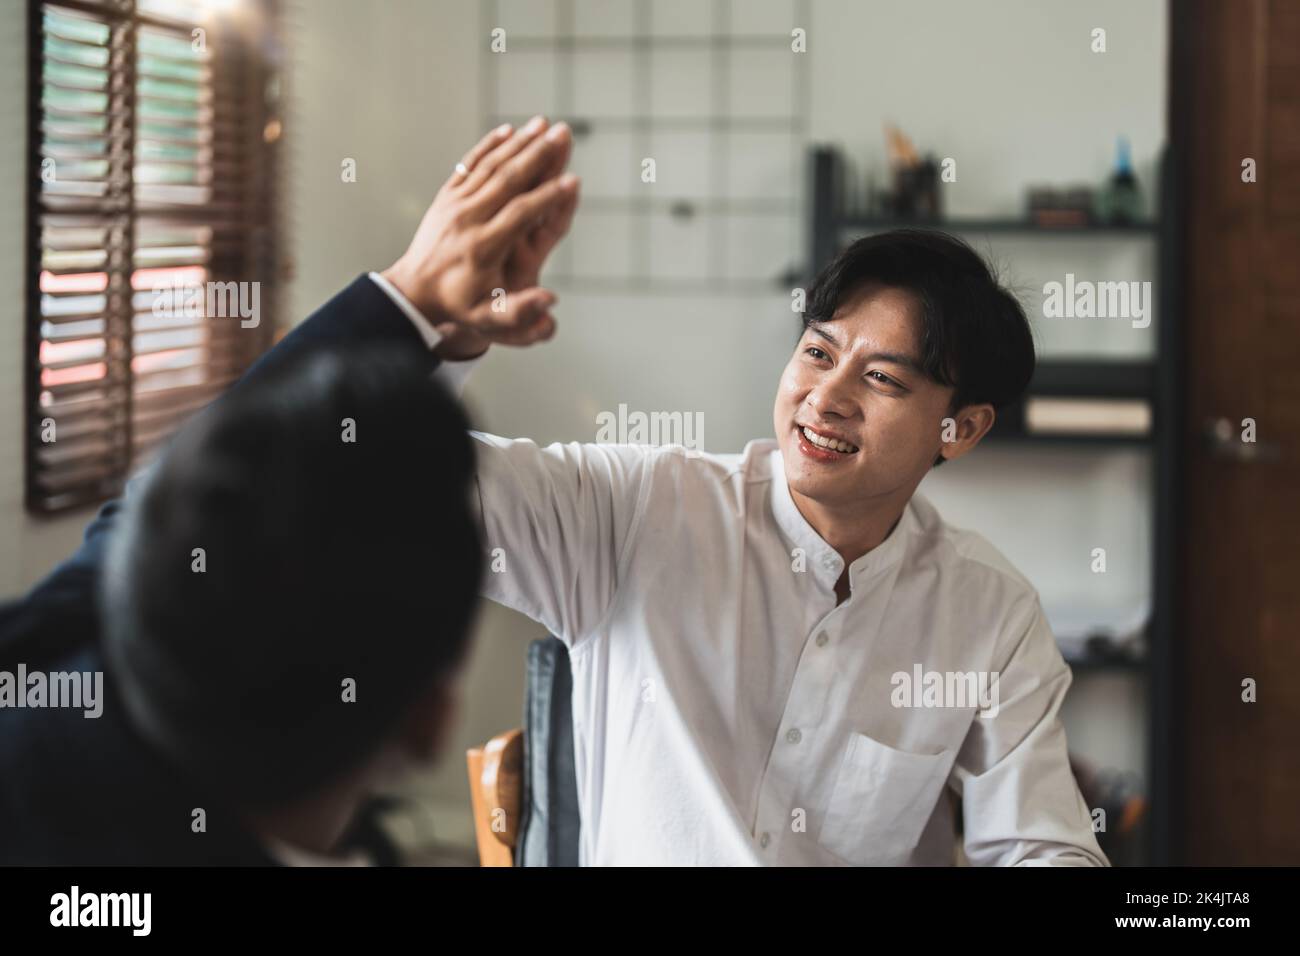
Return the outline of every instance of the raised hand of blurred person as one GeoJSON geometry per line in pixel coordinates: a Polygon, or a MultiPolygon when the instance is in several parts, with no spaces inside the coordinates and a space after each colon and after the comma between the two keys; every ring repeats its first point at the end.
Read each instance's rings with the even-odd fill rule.
{"type": "Polygon", "coordinates": [[[443,338],[437,350],[444,359],[465,359],[482,353],[493,342],[524,346],[550,337],[555,332],[554,293],[539,285],[540,271],[548,255],[569,228],[578,202],[578,178],[565,172],[573,141],[567,124],[550,125],[539,116],[517,131],[507,126],[497,127],[469,151],[436,195],[406,252],[382,274],[432,322],[443,338]]]}

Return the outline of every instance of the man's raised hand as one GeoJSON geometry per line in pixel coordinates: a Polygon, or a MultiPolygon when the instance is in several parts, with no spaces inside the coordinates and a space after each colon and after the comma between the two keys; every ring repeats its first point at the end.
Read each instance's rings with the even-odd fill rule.
{"type": "Polygon", "coordinates": [[[516,132],[503,125],[485,136],[465,157],[435,197],[406,252],[384,274],[436,327],[445,339],[438,351],[448,358],[464,358],[482,352],[492,342],[523,345],[549,338],[556,328],[550,309],[556,300],[552,292],[537,285],[543,262],[569,228],[578,200],[578,178],[563,173],[572,147],[569,128],[562,123],[550,127],[540,116],[516,132]]]}

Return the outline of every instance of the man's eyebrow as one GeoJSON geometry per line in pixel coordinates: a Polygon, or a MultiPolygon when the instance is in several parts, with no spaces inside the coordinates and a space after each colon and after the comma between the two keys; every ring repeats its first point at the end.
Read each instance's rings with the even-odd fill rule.
{"type": "Polygon", "coordinates": [[[907,354],[894,352],[876,352],[867,356],[867,361],[883,361],[898,365],[918,375],[924,376],[925,372],[918,360],[907,354]]]}
{"type": "Polygon", "coordinates": [[[839,341],[821,324],[811,324],[809,329],[837,348],[841,347],[839,341]]]}

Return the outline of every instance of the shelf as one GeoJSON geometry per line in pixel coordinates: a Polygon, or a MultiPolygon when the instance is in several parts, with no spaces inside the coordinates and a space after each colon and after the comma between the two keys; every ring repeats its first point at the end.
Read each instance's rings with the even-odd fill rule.
{"type": "Polygon", "coordinates": [[[1031,396],[1098,398],[1149,398],[1154,394],[1155,366],[1151,359],[1099,359],[1048,359],[1039,361],[1027,392],[1031,396]]]}
{"type": "Polygon", "coordinates": [[[1024,399],[1000,411],[987,440],[997,443],[1021,443],[1031,445],[1089,447],[1141,447],[1150,445],[1154,428],[1139,434],[1124,432],[1092,432],[1088,433],[1029,431],[1025,423],[1027,401],[1034,398],[1057,399],[1143,401],[1154,407],[1155,365],[1149,360],[1098,360],[1048,360],[1039,362],[1024,399]]]}
{"type": "Polygon", "coordinates": [[[957,219],[935,220],[892,219],[869,217],[843,216],[836,219],[834,227],[840,231],[857,231],[868,232],[902,228],[940,229],[951,232],[971,232],[987,234],[1031,234],[1037,236],[1048,235],[1070,237],[1116,236],[1133,237],[1156,236],[1160,227],[1157,221],[1145,221],[1128,225],[1096,224],[1072,226],[1048,226],[1021,219],[957,219]]]}
{"type": "Polygon", "coordinates": [[[733,199],[700,198],[687,196],[649,197],[645,196],[600,196],[583,199],[583,208],[586,213],[619,213],[632,214],[648,212],[678,216],[710,215],[765,216],[792,218],[799,212],[794,200],[737,198],[733,199]]]}
{"type": "Polygon", "coordinates": [[[569,276],[547,274],[544,281],[559,288],[582,294],[631,295],[635,294],[707,296],[737,295],[760,297],[783,296],[788,302],[789,292],[786,284],[773,279],[743,278],[717,280],[704,278],[635,276],[569,276]]]}
{"type": "MultiPolygon", "coordinates": [[[[551,120],[568,122],[576,139],[581,139],[596,130],[605,131],[657,132],[661,131],[756,132],[801,133],[805,124],[805,120],[788,117],[729,117],[720,115],[688,116],[626,114],[617,116],[586,115],[580,116],[562,112],[558,112],[551,116],[551,120]]],[[[507,122],[517,127],[526,124],[531,117],[520,114],[493,113],[488,116],[485,126],[494,126],[507,122]]]]}
{"type": "Polygon", "coordinates": [[[612,35],[557,35],[509,36],[508,48],[542,51],[557,51],[567,49],[590,50],[677,49],[709,51],[718,47],[749,49],[765,49],[785,52],[790,49],[791,38],[788,33],[744,36],[725,33],[673,34],[654,34],[627,33],[612,35]]]}
{"type": "Polygon", "coordinates": [[[1145,658],[1118,655],[1098,656],[1079,658],[1065,657],[1066,664],[1076,673],[1115,672],[1143,672],[1147,666],[1145,658]]]}
{"type": "Polygon", "coordinates": [[[1008,426],[1001,430],[996,424],[985,438],[985,442],[997,445],[1041,447],[1110,449],[1127,448],[1149,448],[1153,442],[1150,435],[1109,435],[1046,433],[1028,433],[1016,426],[1008,426]]]}

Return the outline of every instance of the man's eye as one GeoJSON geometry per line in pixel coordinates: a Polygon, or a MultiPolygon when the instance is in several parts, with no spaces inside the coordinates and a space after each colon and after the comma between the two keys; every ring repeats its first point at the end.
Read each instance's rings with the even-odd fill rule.
{"type": "Polygon", "coordinates": [[[805,353],[814,358],[819,360],[823,360],[828,358],[827,354],[822,350],[814,346],[810,346],[805,349],[805,353]]]}
{"type": "Polygon", "coordinates": [[[894,382],[891,378],[878,371],[871,371],[867,375],[876,377],[875,380],[888,385],[895,386],[899,383],[894,382]]]}

